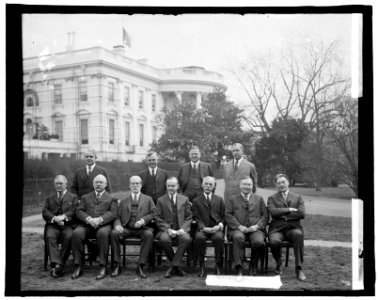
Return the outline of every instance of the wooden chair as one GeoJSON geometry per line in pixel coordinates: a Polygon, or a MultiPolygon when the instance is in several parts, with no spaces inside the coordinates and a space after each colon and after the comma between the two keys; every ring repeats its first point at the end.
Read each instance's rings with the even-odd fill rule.
{"type": "MultiPolygon", "coordinates": [[[[285,267],[288,267],[289,253],[289,249],[292,248],[293,248],[293,244],[290,241],[284,240],[281,245],[281,254],[284,247],[286,249],[286,253],[285,258],[286,256],[285,263],[285,267]]],[[[270,246],[268,241],[266,241],[265,251],[265,255],[264,259],[265,263],[265,273],[269,272],[268,271],[268,254],[270,246]]]]}

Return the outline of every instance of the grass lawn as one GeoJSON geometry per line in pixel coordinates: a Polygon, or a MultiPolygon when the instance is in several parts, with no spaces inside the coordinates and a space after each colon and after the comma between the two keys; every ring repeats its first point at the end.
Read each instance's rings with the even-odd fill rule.
{"type": "MultiPolygon", "coordinates": [[[[71,258],[66,267],[66,273],[61,279],[55,279],[43,270],[43,246],[42,235],[31,233],[23,233],[23,241],[21,265],[21,291],[62,291],[62,297],[66,291],[92,291],[96,290],[115,291],[125,291],[126,296],[128,291],[135,292],[148,291],[188,291],[190,296],[193,291],[205,292],[211,291],[220,292],[229,290],[242,292],[251,290],[259,291],[255,289],[207,286],[204,279],[198,277],[196,268],[185,268],[187,274],[184,278],[176,277],[165,279],[164,274],[168,267],[167,263],[163,262],[161,266],[157,266],[154,273],[147,271],[148,278],[143,280],[135,274],[136,258],[127,257],[127,265],[118,278],[114,279],[109,276],[99,281],[95,280],[99,267],[97,262],[91,267],[86,263],[82,277],[74,281],[70,277],[74,269],[71,258]]],[[[282,285],[279,291],[347,291],[351,289],[351,248],[306,247],[303,268],[308,280],[304,282],[299,281],[295,278],[293,252],[290,253],[289,267],[285,268],[281,277],[282,285]]],[[[270,253],[269,258],[269,271],[265,276],[274,276],[273,268],[275,264],[270,253]]],[[[211,273],[213,269],[214,263],[213,259],[208,259],[207,264],[211,273]]],[[[137,247],[130,247],[130,251],[137,251],[137,247]]],[[[212,247],[208,251],[213,252],[212,247]]]]}
{"type": "Polygon", "coordinates": [[[349,199],[355,198],[355,196],[353,192],[349,187],[345,186],[341,186],[339,187],[325,187],[320,190],[322,191],[316,191],[315,188],[299,187],[290,187],[290,190],[295,193],[306,196],[309,196],[325,198],[349,199]]]}

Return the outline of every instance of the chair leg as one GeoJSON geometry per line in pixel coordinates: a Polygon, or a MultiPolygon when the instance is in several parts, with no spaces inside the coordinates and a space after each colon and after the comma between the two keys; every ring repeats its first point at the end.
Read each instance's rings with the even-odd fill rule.
{"type": "Polygon", "coordinates": [[[265,246],[265,252],[264,256],[266,257],[264,257],[265,263],[265,273],[269,272],[268,271],[268,256],[269,246],[267,243],[265,246]]]}
{"type": "Polygon", "coordinates": [[[228,252],[229,256],[228,261],[229,259],[228,263],[228,267],[231,271],[232,268],[233,254],[232,244],[229,244],[229,245],[228,249],[229,248],[228,252]]]}
{"type": "Polygon", "coordinates": [[[126,246],[127,245],[123,244],[123,267],[127,266],[126,265],[126,246]]]}
{"type": "Polygon", "coordinates": [[[155,270],[155,262],[156,250],[154,242],[152,245],[151,253],[150,251],[149,258],[149,265],[150,263],[151,271],[154,272],[155,270]]]}
{"type": "Polygon", "coordinates": [[[225,274],[228,274],[228,244],[224,244],[224,264],[225,274]]]}

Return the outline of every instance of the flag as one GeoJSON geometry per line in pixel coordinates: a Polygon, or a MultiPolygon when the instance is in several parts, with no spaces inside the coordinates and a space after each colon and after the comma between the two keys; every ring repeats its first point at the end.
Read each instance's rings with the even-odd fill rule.
{"type": "Polygon", "coordinates": [[[124,26],[123,26],[122,30],[123,34],[123,44],[124,44],[129,47],[131,47],[131,43],[130,38],[124,26]]]}

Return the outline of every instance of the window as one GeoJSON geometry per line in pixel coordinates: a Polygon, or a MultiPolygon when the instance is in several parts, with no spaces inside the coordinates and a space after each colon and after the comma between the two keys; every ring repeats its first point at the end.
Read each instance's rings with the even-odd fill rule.
{"type": "Polygon", "coordinates": [[[88,100],[87,91],[87,82],[85,81],[80,81],[79,84],[79,93],[80,101],[86,101],[88,100]]]}
{"type": "Polygon", "coordinates": [[[55,84],[54,87],[54,104],[62,104],[62,85],[60,84],[55,84]]]}
{"type": "Polygon", "coordinates": [[[152,96],[152,112],[156,112],[156,96],[154,93],[152,96]]]}
{"type": "Polygon", "coordinates": [[[88,144],[88,120],[86,119],[81,119],[80,122],[80,126],[81,140],[81,144],[88,144]]]}
{"type": "Polygon", "coordinates": [[[28,107],[32,107],[34,104],[33,98],[31,97],[27,97],[26,102],[26,106],[28,107]]]}
{"type": "Polygon", "coordinates": [[[143,147],[144,145],[144,124],[140,124],[139,126],[139,130],[140,146],[143,147]]]}
{"type": "Polygon", "coordinates": [[[156,143],[157,139],[157,126],[152,126],[152,137],[153,141],[155,141],[156,143]]]}
{"type": "Polygon", "coordinates": [[[129,106],[130,104],[130,91],[129,87],[124,87],[124,104],[125,106],[129,106]]]}
{"type": "Polygon", "coordinates": [[[114,100],[114,84],[113,82],[109,82],[108,85],[108,98],[110,102],[113,102],[114,100]]]}
{"type": "Polygon", "coordinates": [[[58,140],[61,141],[63,141],[63,121],[55,121],[55,131],[58,136],[58,140]]]}
{"type": "Polygon", "coordinates": [[[125,145],[128,146],[130,145],[130,122],[125,122],[125,145]]]}
{"type": "Polygon", "coordinates": [[[109,142],[110,144],[114,144],[115,134],[115,120],[111,119],[110,121],[109,119],[109,142]]]}
{"type": "Polygon", "coordinates": [[[30,138],[32,138],[33,134],[33,123],[31,119],[27,119],[26,122],[25,135],[30,138]]]}
{"type": "Polygon", "coordinates": [[[139,91],[139,109],[143,109],[144,107],[144,95],[143,91],[139,91]]]}

